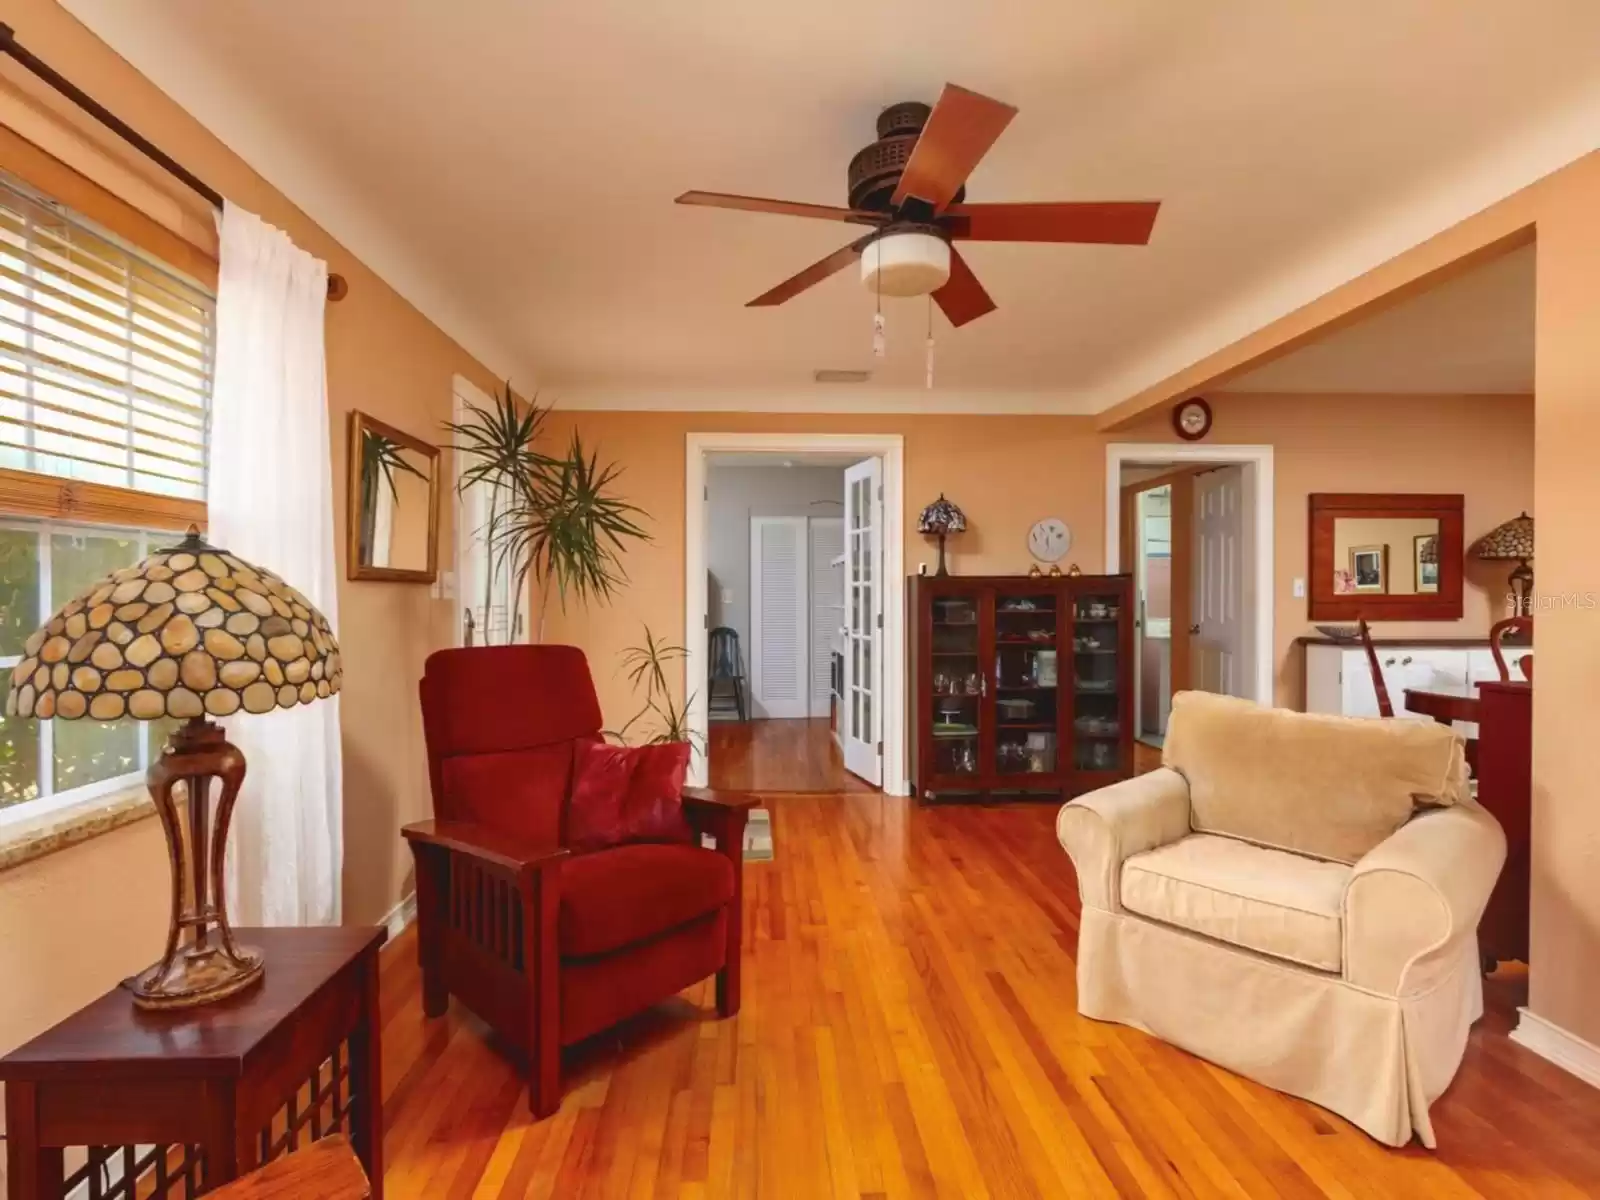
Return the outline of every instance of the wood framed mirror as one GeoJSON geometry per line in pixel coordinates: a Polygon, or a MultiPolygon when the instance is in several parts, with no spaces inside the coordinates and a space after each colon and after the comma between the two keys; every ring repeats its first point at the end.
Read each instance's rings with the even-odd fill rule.
{"type": "Polygon", "coordinates": [[[432,583],[436,577],[438,541],[437,521],[440,449],[360,411],[350,412],[347,525],[347,574],[350,579],[432,583]]]}
{"type": "Polygon", "coordinates": [[[1312,621],[1395,620],[1460,620],[1463,612],[1463,497],[1458,494],[1340,494],[1309,495],[1309,563],[1308,616],[1312,621]]]}

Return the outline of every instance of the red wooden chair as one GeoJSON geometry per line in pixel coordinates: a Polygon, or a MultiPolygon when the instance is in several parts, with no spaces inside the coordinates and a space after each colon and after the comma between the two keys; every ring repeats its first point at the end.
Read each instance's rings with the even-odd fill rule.
{"type": "MultiPolygon", "coordinates": [[[[1524,636],[1531,641],[1533,630],[1533,618],[1528,616],[1519,616],[1501,620],[1493,625],[1489,633],[1490,648],[1501,682],[1512,682],[1512,676],[1504,656],[1502,644],[1506,637],[1513,635],[1524,636]]],[[[1531,681],[1533,677],[1533,655],[1525,654],[1516,661],[1525,679],[1531,681]]]]}
{"type": "Polygon", "coordinates": [[[1377,698],[1378,709],[1381,717],[1390,718],[1394,717],[1394,711],[1367,623],[1364,618],[1359,618],[1358,623],[1360,638],[1364,647],[1377,698]]]}
{"type": "Polygon", "coordinates": [[[420,689],[436,819],[403,828],[416,858],[419,946],[425,1016],[442,1016],[453,994],[530,1060],[530,1107],[540,1118],[555,1112],[560,1100],[560,1051],[714,973],[718,1014],[731,1017],[739,1010],[743,833],[750,796],[686,790],[683,811],[696,833],[714,836],[716,850],[681,842],[632,843],[578,854],[565,847],[577,746],[600,737],[602,714],[583,653],[574,647],[518,645],[444,650],[428,657],[420,689]]]}

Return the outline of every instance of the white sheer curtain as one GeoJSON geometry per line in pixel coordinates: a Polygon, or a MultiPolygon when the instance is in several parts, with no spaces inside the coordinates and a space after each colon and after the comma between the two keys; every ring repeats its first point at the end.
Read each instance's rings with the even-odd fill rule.
{"type": "MultiPolygon", "coordinates": [[[[338,633],[336,553],[324,354],[327,264],[296,247],[285,234],[230,203],[222,213],[208,503],[208,541],[277,573],[320,609],[338,633]]],[[[247,775],[233,819],[228,876],[230,916],[235,925],[332,925],[340,920],[342,864],[342,784],[338,696],[290,709],[228,719],[229,738],[247,755],[247,775]]]]}

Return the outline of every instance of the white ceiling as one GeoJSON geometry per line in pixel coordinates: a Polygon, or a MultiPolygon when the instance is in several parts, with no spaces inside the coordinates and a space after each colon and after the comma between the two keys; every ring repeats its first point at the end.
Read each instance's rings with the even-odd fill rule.
{"type": "Polygon", "coordinates": [[[1531,245],[1477,267],[1445,283],[1224,384],[1225,392],[1423,394],[1532,394],[1534,385],[1535,250],[1531,245]]]}
{"type": "Polygon", "coordinates": [[[888,300],[889,359],[870,358],[871,299],[847,271],[778,309],[748,310],[743,302],[851,238],[833,223],[674,206],[671,198],[690,187],[842,204],[848,157],[871,139],[876,111],[899,99],[933,100],[948,79],[1020,106],[1020,114],[970,181],[971,200],[1163,199],[1150,248],[974,245],[967,256],[1000,310],[956,332],[937,318],[937,406],[1093,411],[1110,405],[1600,144],[1600,5],[1590,0],[1322,0],[1300,3],[1062,0],[818,0],[786,6],[749,0],[339,0],[63,0],[74,12],[490,366],[574,402],[649,403],[640,396],[671,393],[696,406],[826,405],[872,408],[878,395],[921,395],[926,304],[888,300]],[[875,367],[870,389],[816,388],[813,369],[875,367]]]}

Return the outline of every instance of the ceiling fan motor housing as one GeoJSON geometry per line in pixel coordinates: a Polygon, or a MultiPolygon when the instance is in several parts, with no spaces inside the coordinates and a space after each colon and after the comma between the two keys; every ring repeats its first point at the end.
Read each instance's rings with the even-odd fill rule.
{"type": "MultiPolygon", "coordinates": [[[[847,177],[849,206],[856,209],[887,213],[892,211],[891,200],[900,178],[932,110],[928,105],[918,102],[903,102],[884,109],[876,120],[878,139],[861,150],[850,161],[847,177]]],[[[952,202],[959,203],[965,198],[964,185],[956,194],[952,202]]]]}

